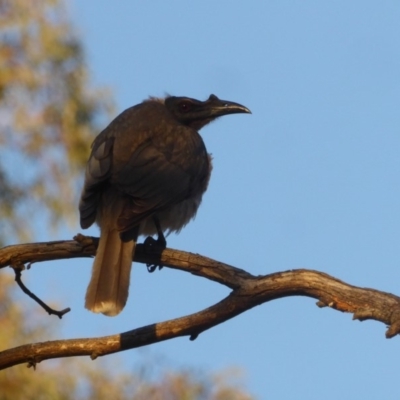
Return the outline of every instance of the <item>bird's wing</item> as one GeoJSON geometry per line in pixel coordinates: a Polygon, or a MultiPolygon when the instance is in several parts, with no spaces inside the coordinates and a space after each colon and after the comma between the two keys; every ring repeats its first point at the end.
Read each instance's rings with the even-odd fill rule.
{"type": "Polygon", "coordinates": [[[144,103],[123,111],[96,139],[92,146],[92,152],[87,165],[84,188],[81,196],[80,207],[81,226],[86,229],[95,221],[98,205],[105,190],[115,190],[123,199],[122,210],[116,216],[118,229],[123,233],[137,227],[140,222],[153,214],[185,199],[194,192],[201,181],[205,180],[209,173],[209,165],[208,156],[203,142],[198,132],[179,124],[167,125],[160,130],[158,121],[166,117],[162,114],[155,120],[151,114],[145,114],[148,106],[144,103]]]}
{"type": "Polygon", "coordinates": [[[161,145],[153,138],[149,138],[139,145],[123,166],[118,168],[118,172],[112,176],[112,184],[129,197],[118,219],[117,226],[121,232],[129,231],[145,219],[161,210],[168,208],[171,204],[176,204],[190,196],[200,180],[207,176],[209,165],[208,157],[200,135],[189,135],[182,144],[179,139],[174,141],[172,146],[165,147],[161,145]],[[190,152],[183,151],[190,146],[190,152]]]}
{"type": "Polygon", "coordinates": [[[96,218],[96,213],[102,191],[112,172],[112,153],[114,138],[101,133],[92,144],[92,150],[86,169],[84,186],[81,197],[79,206],[80,216],[80,223],[82,228],[87,228],[93,224],[96,218]]]}

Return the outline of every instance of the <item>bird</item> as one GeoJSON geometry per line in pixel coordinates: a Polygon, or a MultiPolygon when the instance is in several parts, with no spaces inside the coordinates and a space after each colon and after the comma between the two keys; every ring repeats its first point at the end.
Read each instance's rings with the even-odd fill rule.
{"type": "Polygon", "coordinates": [[[179,232],[196,214],[208,185],[212,169],[212,160],[198,131],[212,121],[221,116],[238,113],[252,113],[248,108],[238,103],[222,100],[212,94],[206,101],[200,101],[189,97],[167,96],[163,98],[151,97],[119,114],[93,141],[85,173],[84,183],[79,204],[80,224],[84,230],[96,222],[100,228],[100,237],[85,298],[85,307],[92,312],[112,316],[119,315],[127,302],[133,256],[139,235],[149,236],[150,243],[158,243],[162,248],[166,248],[164,233],[179,232]],[[157,242],[150,237],[158,233],[157,242]]]}

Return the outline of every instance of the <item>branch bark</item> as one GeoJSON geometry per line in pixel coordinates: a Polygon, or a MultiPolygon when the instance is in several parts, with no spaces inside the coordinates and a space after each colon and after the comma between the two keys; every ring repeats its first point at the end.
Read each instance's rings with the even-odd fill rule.
{"type": "MultiPolygon", "coordinates": [[[[287,296],[304,296],[315,298],[319,307],[330,307],[339,311],[353,313],[353,318],[361,321],[371,319],[382,322],[388,326],[385,337],[390,338],[400,333],[400,297],[377,290],[352,286],[322,272],[303,269],[280,272],[267,275],[255,276],[243,270],[199,255],[171,249],[165,249],[160,256],[145,254],[143,246],[138,245],[135,254],[134,261],[143,263],[158,264],[188,272],[222,284],[232,289],[231,293],[220,302],[199,312],[179,318],[150,325],[126,332],[104,337],[51,341],[24,345],[0,352],[0,370],[22,363],[34,366],[41,361],[53,358],[80,356],[90,356],[93,360],[97,357],[143,346],[181,336],[189,336],[192,341],[201,333],[258,305],[287,296]]],[[[99,239],[78,235],[73,240],[15,245],[0,249],[0,269],[7,266],[16,267],[34,263],[62,259],[94,256],[99,239]]]]}

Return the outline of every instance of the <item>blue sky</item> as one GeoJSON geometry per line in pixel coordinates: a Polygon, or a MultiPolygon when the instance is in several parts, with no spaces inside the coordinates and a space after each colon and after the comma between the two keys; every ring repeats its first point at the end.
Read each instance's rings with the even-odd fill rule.
{"type": "MultiPolygon", "coordinates": [[[[205,99],[212,93],[224,99],[242,103],[252,110],[253,115],[235,115],[222,118],[201,131],[207,147],[214,157],[214,169],[209,188],[197,217],[180,235],[167,238],[169,247],[195,252],[242,268],[254,274],[263,274],[295,268],[308,268],[323,271],[352,284],[400,294],[400,134],[400,3],[396,1],[341,1],[329,2],[307,1],[185,1],[119,2],[74,0],[69,7],[72,18],[82,37],[94,83],[112,87],[119,112],[151,95],[161,96],[167,93],[205,99]]],[[[181,338],[152,346],[146,354],[162,354],[176,366],[189,366],[213,371],[234,365],[244,370],[248,390],[260,399],[399,399],[398,372],[399,338],[385,340],[385,326],[376,322],[353,322],[350,315],[316,307],[313,299],[289,298],[265,304],[202,334],[194,342],[181,338]]],[[[90,272],[90,260],[73,260],[34,267],[30,279],[38,294],[45,289],[48,297],[74,309],[61,322],[55,319],[50,323],[60,328],[62,337],[82,337],[112,334],[197,311],[220,300],[229,293],[226,288],[200,278],[167,269],[149,275],[143,265],[134,265],[129,303],[121,316],[110,318],[91,314],[83,309],[83,299],[90,272]],[[44,272],[34,276],[35,268],[44,272]]],[[[144,352],[135,350],[110,357],[111,361],[119,360],[129,368],[140,360],[144,352]]],[[[73,232],[60,232],[60,238],[70,238],[73,232]]],[[[87,232],[97,236],[97,227],[87,232]]],[[[55,240],[50,234],[42,240],[55,240]]]]}

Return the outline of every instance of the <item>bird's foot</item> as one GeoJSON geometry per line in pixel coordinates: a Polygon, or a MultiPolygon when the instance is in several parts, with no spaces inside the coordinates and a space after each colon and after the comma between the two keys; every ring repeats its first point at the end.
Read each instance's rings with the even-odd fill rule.
{"type": "Polygon", "coordinates": [[[161,254],[162,252],[166,247],[166,241],[164,236],[159,236],[157,240],[150,236],[146,238],[144,242],[144,246],[146,253],[151,254],[161,254]]]}
{"type": "MultiPolygon", "coordinates": [[[[158,236],[157,240],[150,236],[145,239],[144,244],[144,248],[146,253],[148,254],[157,255],[161,255],[162,251],[166,248],[166,241],[164,235],[158,235],[158,236]]],[[[162,264],[156,264],[148,263],[146,264],[148,271],[148,272],[152,273],[153,272],[157,269],[161,270],[163,266],[162,264]]]]}

